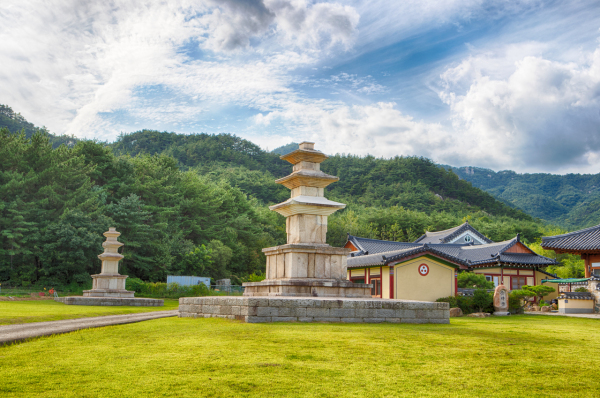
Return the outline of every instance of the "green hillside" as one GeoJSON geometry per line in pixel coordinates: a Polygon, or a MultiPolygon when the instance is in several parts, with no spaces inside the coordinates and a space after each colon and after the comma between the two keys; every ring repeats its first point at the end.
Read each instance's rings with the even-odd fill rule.
{"type": "Polygon", "coordinates": [[[489,169],[473,167],[457,167],[442,166],[451,170],[461,178],[490,193],[500,200],[519,208],[533,216],[572,230],[600,224],[600,174],[590,175],[574,174],[558,175],[538,173],[534,174],[519,174],[512,171],[503,171],[495,172],[489,169]]]}
{"type": "MultiPolygon", "coordinates": [[[[265,206],[289,198],[289,190],[275,183],[276,179],[291,173],[292,167],[275,153],[266,152],[253,143],[231,134],[181,134],[144,130],[121,136],[112,144],[85,140],[73,140],[67,145],[55,146],[57,137],[40,128],[28,134],[26,120],[12,116],[10,126],[0,127],[0,280],[15,285],[60,285],[89,283],[89,274],[99,272],[102,232],[114,225],[123,235],[123,273],[150,281],[164,281],[167,275],[200,275],[215,278],[230,277],[239,283],[251,274],[264,272],[265,260],[261,248],[285,243],[285,219],[265,206]]],[[[424,232],[449,228],[468,220],[479,230],[495,241],[510,239],[518,233],[527,241],[537,241],[546,231],[546,226],[529,215],[502,202],[427,159],[414,157],[398,157],[391,159],[334,155],[322,164],[323,171],[340,177],[340,181],[329,186],[326,193],[329,198],[347,203],[347,208],[329,217],[327,242],[338,247],[345,243],[347,233],[373,238],[412,241],[424,232]]]]}
{"type": "Polygon", "coordinates": [[[46,135],[54,148],[56,148],[63,144],[69,146],[73,146],[78,141],[77,137],[65,135],[58,136],[48,132],[48,130],[44,127],[38,127],[29,122],[19,113],[14,112],[12,108],[6,105],[0,104],[0,128],[4,128],[13,133],[24,132],[26,138],[31,138],[34,133],[38,132],[46,135]]]}

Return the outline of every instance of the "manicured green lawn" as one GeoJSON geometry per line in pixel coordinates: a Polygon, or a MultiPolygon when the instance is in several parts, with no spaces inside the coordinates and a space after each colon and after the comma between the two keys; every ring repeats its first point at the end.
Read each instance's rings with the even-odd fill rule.
{"type": "Polygon", "coordinates": [[[0,397],[197,397],[282,396],[305,397],[579,397],[596,396],[600,390],[597,359],[600,353],[600,324],[597,320],[536,316],[512,316],[504,318],[453,318],[450,325],[276,324],[250,324],[218,319],[168,318],[133,324],[86,330],[0,347],[0,397]]]}
{"type": "Polygon", "coordinates": [[[116,315],[134,313],[178,309],[178,300],[172,299],[165,299],[163,307],[143,307],[91,306],[67,305],[49,300],[25,301],[0,301],[0,325],[46,321],[50,321],[107,315],[116,315]]]}

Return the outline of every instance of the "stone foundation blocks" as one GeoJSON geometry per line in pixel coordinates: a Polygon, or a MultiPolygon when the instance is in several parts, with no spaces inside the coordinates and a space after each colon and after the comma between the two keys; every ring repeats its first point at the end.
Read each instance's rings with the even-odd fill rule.
{"type": "Polygon", "coordinates": [[[241,297],[214,297],[180,298],[179,317],[205,318],[214,317],[239,320],[250,323],[281,322],[325,322],[360,323],[449,323],[449,307],[447,303],[437,303],[379,299],[327,298],[320,297],[310,298],[300,298],[282,297],[262,298],[239,296],[241,297]]]}

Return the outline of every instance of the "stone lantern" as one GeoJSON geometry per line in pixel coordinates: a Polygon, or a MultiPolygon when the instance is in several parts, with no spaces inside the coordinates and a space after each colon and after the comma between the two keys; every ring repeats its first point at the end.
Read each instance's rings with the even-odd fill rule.
{"type": "Polygon", "coordinates": [[[345,204],[328,200],[324,195],[324,188],[334,182],[338,181],[338,177],[328,175],[320,170],[320,163],[329,158],[325,154],[314,149],[314,143],[302,142],[298,149],[280,157],[293,165],[293,173],[275,181],[291,190],[291,198],[269,208],[286,217],[287,245],[262,249],[266,256],[266,273],[267,279],[261,282],[252,282],[244,283],[246,296],[306,296],[329,297],[370,297],[370,285],[353,283],[347,280],[347,257],[349,249],[332,247],[326,244],[327,218],[337,210],[345,208],[345,204]]]}

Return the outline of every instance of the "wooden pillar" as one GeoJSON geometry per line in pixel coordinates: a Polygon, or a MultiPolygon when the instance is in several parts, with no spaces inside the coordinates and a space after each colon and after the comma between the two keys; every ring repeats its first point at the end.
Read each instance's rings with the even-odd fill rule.
{"type": "Polygon", "coordinates": [[[582,256],[580,257],[584,258],[585,266],[585,278],[589,278],[591,277],[591,273],[590,268],[591,268],[590,259],[590,255],[588,254],[582,254],[582,256]]]}

